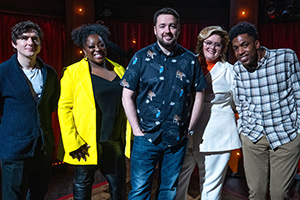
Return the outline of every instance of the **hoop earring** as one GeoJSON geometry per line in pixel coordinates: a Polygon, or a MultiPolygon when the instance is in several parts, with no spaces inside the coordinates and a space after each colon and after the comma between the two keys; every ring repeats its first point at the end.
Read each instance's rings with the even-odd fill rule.
{"type": "Polygon", "coordinates": [[[88,58],[86,54],[84,54],[84,60],[87,61],[88,61],[88,58]]]}

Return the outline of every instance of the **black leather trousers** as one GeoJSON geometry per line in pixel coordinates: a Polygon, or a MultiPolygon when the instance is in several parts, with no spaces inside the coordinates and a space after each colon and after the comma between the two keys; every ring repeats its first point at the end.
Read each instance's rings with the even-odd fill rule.
{"type": "Polygon", "coordinates": [[[98,143],[98,165],[77,165],[73,167],[75,172],[74,177],[73,194],[74,200],[91,200],[91,195],[92,187],[94,180],[95,170],[100,169],[100,171],[106,179],[109,184],[109,189],[112,200],[126,200],[126,168],[124,152],[124,146],[122,141],[111,141],[105,142],[98,143]]]}

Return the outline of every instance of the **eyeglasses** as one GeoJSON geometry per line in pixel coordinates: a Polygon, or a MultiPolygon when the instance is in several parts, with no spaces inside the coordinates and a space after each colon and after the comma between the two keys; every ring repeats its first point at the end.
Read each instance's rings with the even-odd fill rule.
{"type": "Polygon", "coordinates": [[[222,48],[222,44],[218,43],[214,43],[211,41],[204,41],[203,43],[208,46],[213,46],[217,49],[221,49],[222,48]]]}

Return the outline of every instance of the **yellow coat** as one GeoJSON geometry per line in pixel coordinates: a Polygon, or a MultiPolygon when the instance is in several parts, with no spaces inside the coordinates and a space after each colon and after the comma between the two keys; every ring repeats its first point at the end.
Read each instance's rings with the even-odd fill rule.
{"type": "MultiPolygon", "coordinates": [[[[61,84],[61,92],[58,107],[58,113],[61,135],[62,146],[59,147],[58,158],[67,163],[77,165],[96,165],[98,160],[96,134],[96,110],[91,77],[88,62],[82,58],[82,60],[65,68],[60,84],[61,84]],[[74,159],[68,154],[86,143],[90,146],[89,151],[89,156],[86,161],[74,159]]],[[[126,143],[125,154],[128,158],[130,154],[131,129],[128,121],[127,120],[126,143]]],[[[114,70],[121,79],[125,71],[125,70],[122,66],[108,59],[105,60],[114,66],[114,70]]]]}

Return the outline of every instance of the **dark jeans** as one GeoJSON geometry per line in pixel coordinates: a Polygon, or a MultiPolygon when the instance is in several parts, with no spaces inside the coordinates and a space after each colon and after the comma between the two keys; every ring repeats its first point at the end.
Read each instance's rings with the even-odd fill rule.
{"type": "Polygon", "coordinates": [[[135,136],[134,141],[133,148],[131,156],[131,182],[132,190],[130,191],[128,199],[133,200],[149,200],[151,192],[153,178],[153,174],[157,164],[158,164],[158,187],[156,191],[156,199],[163,200],[174,200],[177,190],[178,178],[183,162],[186,150],[187,143],[188,139],[186,138],[175,146],[169,147],[162,142],[155,144],[148,141],[145,137],[141,136],[135,136]]]}
{"type": "Polygon", "coordinates": [[[24,160],[15,160],[1,159],[2,181],[2,192],[3,200],[17,200],[21,199],[36,200],[43,200],[48,188],[48,184],[50,179],[52,166],[52,157],[44,155],[43,151],[36,151],[35,156],[28,158],[24,160]]]}
{"type": "Polygon", "coordinates": [[[122,141],[110,141],[106,142],[98,143],[98,165],[78,165],[74,166],[75,173],[74,178],[74,188],[73,186],[74,194],[74,200],[90,200],[91,198],[92,185],[94,181],[95,170],[99,168],[101,172],[109,183],[109,189],[112,200],[126,200],[126,168],[124,152],[124,146],[122,141]]]}

